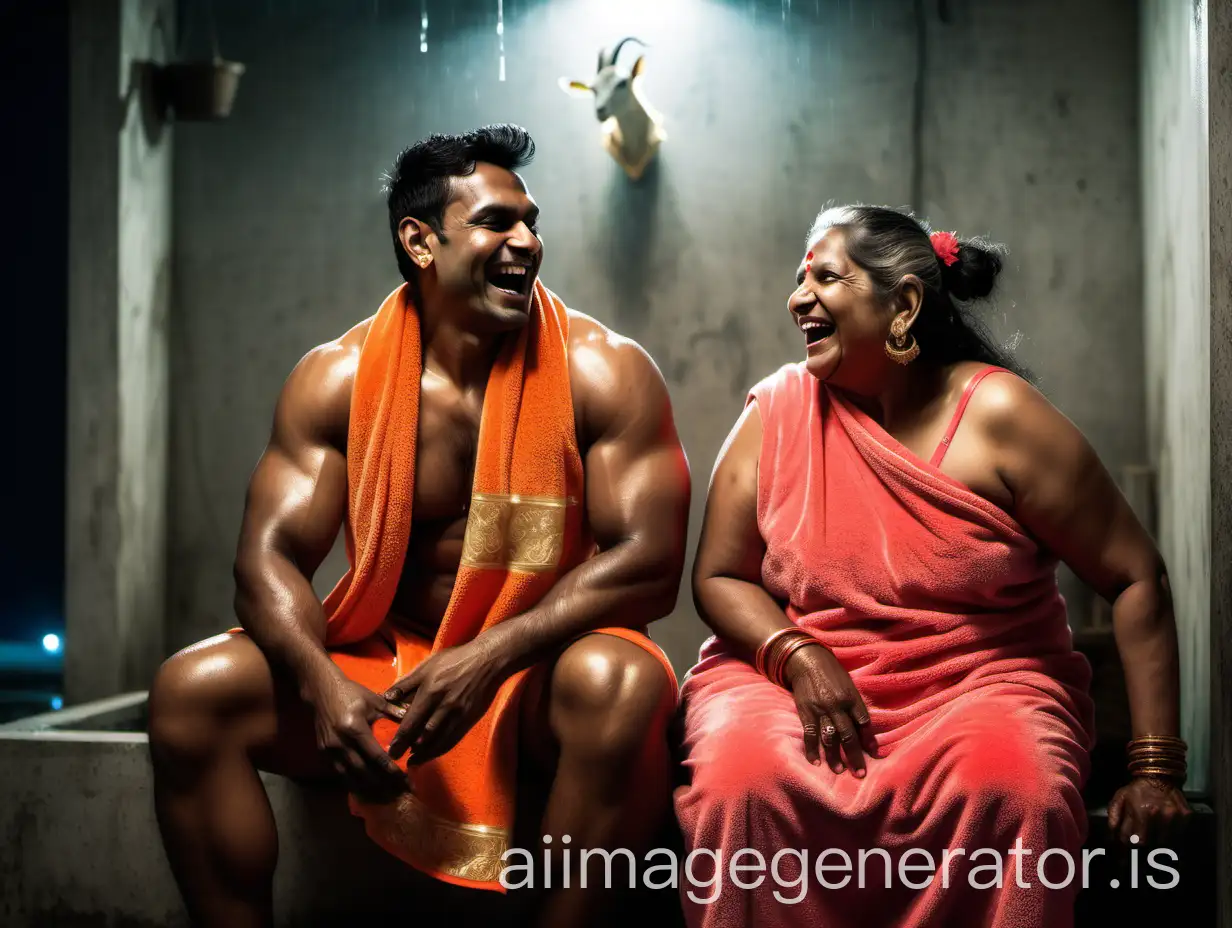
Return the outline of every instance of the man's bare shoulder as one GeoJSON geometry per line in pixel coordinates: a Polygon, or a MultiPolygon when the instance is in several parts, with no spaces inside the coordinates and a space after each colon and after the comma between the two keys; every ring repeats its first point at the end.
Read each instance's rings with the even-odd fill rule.
{"type": "Polygon", "coordinates": [[[361,349],[372,321],[369,317],[339,337],[317,346],[302,357],[285,382],[279,402],[278,417],[285,417],[296,424],[296,431],[310,434],[340,448],[344,448],[349,418],[350,402],[361,349]]]}
{"type": "Polygon", "coordinates": [[[570,383],[579,420],[591,440],[605,432],[614,422],[628,417],[629,410],[640,410],[645,414],[666,415],[670,420],[670,403],[664,377],[647,351],[636,341],[621,335],[588,315],[571,309],[569,313],[570,322],[569,343],[570,383]]]}
{"type": "Polygon", "coordinates": [[[649,375],[656,381],[662,383],[662,376],[652,358],[638,342],[622,335],[585,313],[569,309],[570,329],[569,336],[571,379],[576,385],[581,380],[588,387],[625,389],[627,380],[634,380],[628,386],[636,389],[639,381],[649,375]]]}

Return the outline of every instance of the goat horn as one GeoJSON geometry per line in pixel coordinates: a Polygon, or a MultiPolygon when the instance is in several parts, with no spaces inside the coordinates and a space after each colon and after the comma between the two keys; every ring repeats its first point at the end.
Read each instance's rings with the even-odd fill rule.
{"type": "Polygon", "coordinates": [[[600,54],[600,69],[606,66],[614,66],[622,48],[627,42],[634,42],[645,47],[649,47],[638,38],[629,36],[619,41],[614,48],[610,50],[610,55],[605,61],[603,50],[600,54]]]}

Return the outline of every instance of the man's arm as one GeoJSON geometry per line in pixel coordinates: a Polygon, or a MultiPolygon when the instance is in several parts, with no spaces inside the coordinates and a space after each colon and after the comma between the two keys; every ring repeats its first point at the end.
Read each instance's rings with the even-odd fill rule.
{"type": "Polygon", "coordinates": [[[342,523],[346,498],[346,464],[337,436],[345,436],[350,385],[355,367],[351,352],[336,343],[312,350],[296,367],[285,384],[276,409],[271,437],[250,481],[234,569],[236,586],[235,609],[241,624],[271,662],[291,671],[301,691],[332,664],[324,650],[325,616],[310,579],[332,547],[342,523]]]}
{"type": "Polygon", "coordinates": [[[574,401],[581,409],[586,485],[586,516],[600,553],[566,574],[539,603],[525,614],[491,628],[483,637],[493,636],[494,650],[508,655],[512,672],[532,665],[577,636],[604,626],[641,627],[668,614],[676,604],[685,556],[691,485],[688,463],[674,424],[668,392],[662,375],[648,354],[637,343],[620,337],[586,318],[574,318],[574,326],[584,326],[581,343],[574,346],[574,401]]]}
{"type": "Polygon", "coordinates": [[[236,585],[235,609],[243,627],[272,664],[289,670],[304,701],[314,709],[317,747],[352,790],[377,799],[395,795],[406,787],[406,777],[374,738],[370,724],[380,716],[400,721],[403,711],[341,674],[324,648],[326,617],[310,581],[335,541],[344,516],[347,490],[346,460],[343,451],[358,347],[349,336],[310,352],[289,376],[279,400],[270,441],[251,479],[234,570],[236,585]]]}

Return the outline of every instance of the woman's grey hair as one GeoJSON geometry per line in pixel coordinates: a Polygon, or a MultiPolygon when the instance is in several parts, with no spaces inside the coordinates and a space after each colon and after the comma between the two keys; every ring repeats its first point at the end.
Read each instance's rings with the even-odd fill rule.
{"type": "Polygon", "coordinates": [[[1032,382],[1033,376],[1013,358],[1013,343],[1000,346],[968,307],[971,302],[986,297],[992,292],[1006,248],[981,238],[960,238],[956,263],[946,266],[932,246],[929,228],[911,214],[886,207],[857,205],[829,206],[818,215],[810,231],[809,242],[830,228],[843,229],[846,249],[851,260],[868,274],[879,298],[888,302],[898,291],[904,278],[912,274],[923,283],[924,301],[910,332],[920,344],[921,356],[942,364],[973,360],[1003,367],[1032,382]]]}

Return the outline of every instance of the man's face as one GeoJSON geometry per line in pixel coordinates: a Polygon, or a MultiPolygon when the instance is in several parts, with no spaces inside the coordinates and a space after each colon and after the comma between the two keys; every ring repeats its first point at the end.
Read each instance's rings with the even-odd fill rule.
{"type": "Polygon", "coordinates": [[[528,322],[533,288],[544,254],[537,230],[539,209],[520,178],[511,171],[481,162],[471,175],[453,179],[453,194],[442,216],[442,234],[427,237],[433,262],[420,278],[425,300],[436,302],[462,326],[477,332],[498,332],[519,329],[528,322]]]}

